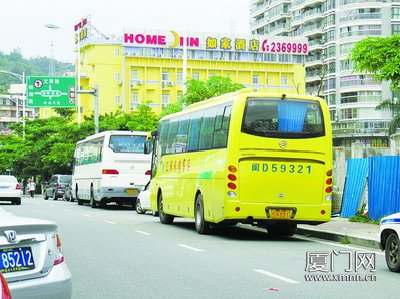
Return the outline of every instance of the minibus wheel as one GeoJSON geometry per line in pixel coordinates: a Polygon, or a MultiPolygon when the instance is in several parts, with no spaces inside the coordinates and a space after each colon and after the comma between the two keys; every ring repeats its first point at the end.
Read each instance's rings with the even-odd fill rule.
{"type": "Polygon", "coordinates": [[[160,222],[164,224],[172,224],[174,219],[174,216],[164,213],[163,208],[163,202],[162,193],[160,193],[158,197],[158,209],[160,222]]]}
{"type": "Polygon", "coordinates": [[[196,198],[194,215],[195,219],[195,223],[196,231],[200,234],[206,234],[210,233],[211,228],[209,222],[205,221],[204,216],[204,207],[203,198],[201,193],[199,193],[196,198]]]}

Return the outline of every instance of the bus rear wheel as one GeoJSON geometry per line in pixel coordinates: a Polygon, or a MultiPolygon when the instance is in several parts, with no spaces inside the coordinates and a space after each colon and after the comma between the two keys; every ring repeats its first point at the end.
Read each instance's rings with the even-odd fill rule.
{"type": "Polygon", "coordinates": [[[211,230],[210,223],[204,220],[204,206],[202,194],[199,194],[196,198],[194,215],[195,219],[195,223],[196,231],[200,234],[209,234],[211,230]]]}
{"type": "Polygon", "coordinates": [[[160,193],[158,197],[158,210],[160,222],[164,224],[172,224],[174,219],[174,216],[164,213],[163,208],[163,203],[162,194],[160,193]]]}

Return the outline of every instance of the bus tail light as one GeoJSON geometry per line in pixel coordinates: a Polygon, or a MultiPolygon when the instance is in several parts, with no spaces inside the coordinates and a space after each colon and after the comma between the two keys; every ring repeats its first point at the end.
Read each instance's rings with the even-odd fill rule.
{"type": "Polygon", "coordinates": [[[103,169],[102,172],[102,174],[119,174],[118,170],[114,169],[103,169]]]}
{"type": "Polygon", "coordinates": [[[151,170],[147,170],[145,173],[145,175],[151,175],[151,170]]]}
{"type": "Polygon", "coordinates": [[[228,170],[233,173],[236,173],[237,172],[237,168],[235,166],[231,165],[229,167],[228,165],[228,170]]]}
{"type": "Polygon", "coordinates": [[[236,189],[236,185],[234,183],[230,182],[231,183],[227,183],[229,184],[227,185],[229,189],[235,190],[236,189]]]}
{"type": "Polygon", "coordinates": [[[229,174],[228,177],[228,179],[232,181],[236,181],[237,179],[237,177],[233,174],[229,174]]]}
{"type": "Polygon", "coordinates": [[[332,170],[328,170],[326,173],[327,176],[332,176],[333,172],[332,170]]]}
{"type": "Polygon", "coordinates": [[[330,186],[326,188],[325,191],[327,193],[331,193],[332,191],[332,187],[330,186]]]}

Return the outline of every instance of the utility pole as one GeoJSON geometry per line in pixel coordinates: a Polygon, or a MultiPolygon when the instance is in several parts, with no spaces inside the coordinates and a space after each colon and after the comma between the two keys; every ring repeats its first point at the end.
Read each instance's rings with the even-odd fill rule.
{"type": "Polygon", "coordinates": [[[95,132],[96,134],[99,133],[99,108],[98,89],[99,91],[98,85],[94,85],[96,86],[92,89],[88,90],[77,90],[77,93],[80,94],[90,94],[94,96],[94,114],[95,132]]]}

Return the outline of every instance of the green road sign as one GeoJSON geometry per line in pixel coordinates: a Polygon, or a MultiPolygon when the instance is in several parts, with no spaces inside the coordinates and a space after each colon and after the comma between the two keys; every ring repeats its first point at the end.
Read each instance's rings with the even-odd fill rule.
{"type": "Polygon", "coordinates": [[[52,107],[63,108],[76,107],[76,77],[60,77],[38,76],[27,76],[27,98],[26,102],[28,107],[52,107]]]}

